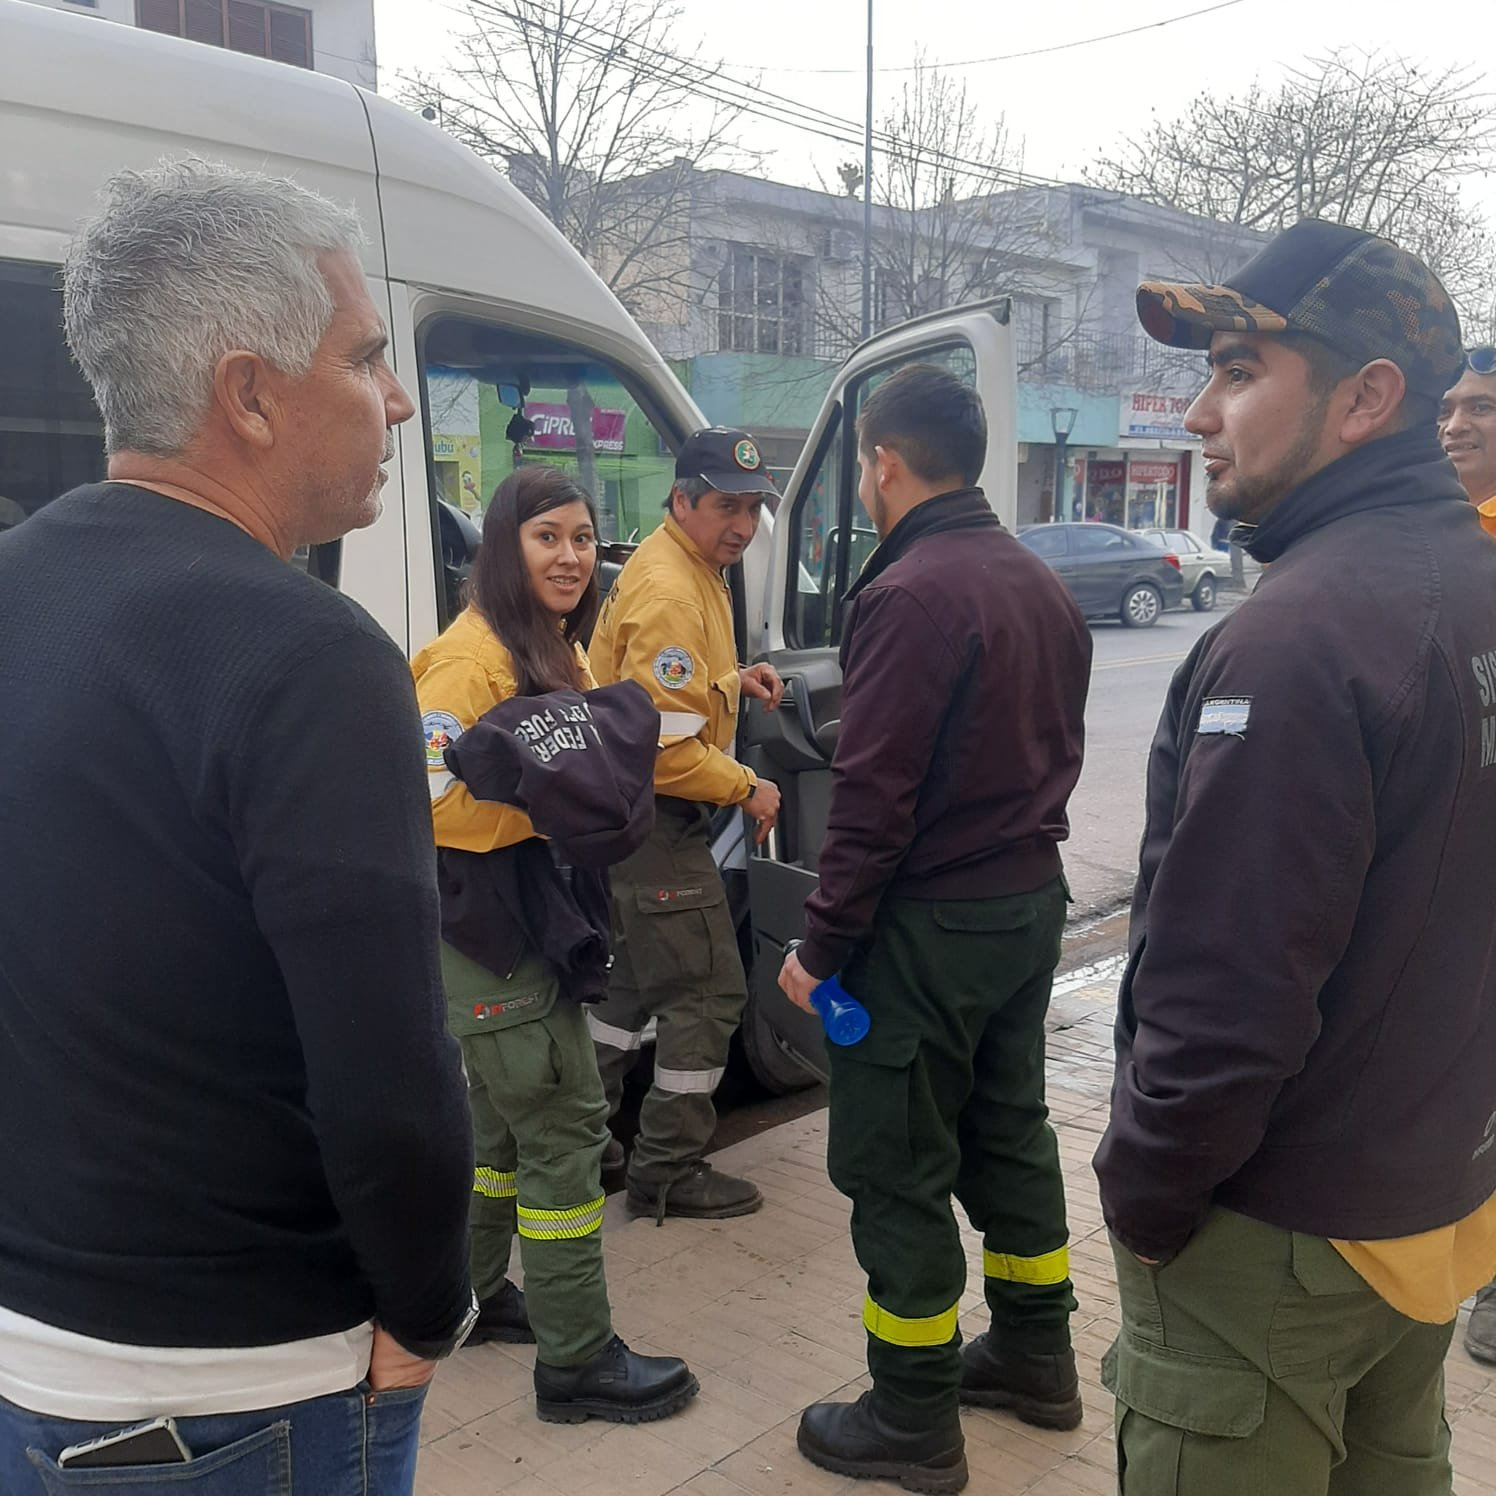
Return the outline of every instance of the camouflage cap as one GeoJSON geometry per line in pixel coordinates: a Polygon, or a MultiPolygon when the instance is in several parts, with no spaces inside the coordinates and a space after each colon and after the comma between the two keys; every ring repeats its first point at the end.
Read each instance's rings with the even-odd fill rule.
{"type": "Polygon", "coordinates": [[[1137,292],[1138,315],[1144,329],[1156,340],[1175,347],[1207,349],[1218,331],[1276,334],[1292,331],[1310,335],[1362,364],[1384,358],[1399,365],[1410,392],[1439,398],[1458,378],[1463,356],[1459,318],[1441,282],[1417,257],[1368,232],[1318,220],[1305,220],[1280,233],[1222,286],[1145,282],[1137,292]]]}

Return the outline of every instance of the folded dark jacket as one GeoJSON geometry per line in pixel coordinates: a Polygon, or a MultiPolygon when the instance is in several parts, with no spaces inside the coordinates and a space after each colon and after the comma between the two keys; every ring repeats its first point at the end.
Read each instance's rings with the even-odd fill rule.
{"type": "Polygon", "coordinates": [[[604,871],[566,866],[557,862],[554,844],[534,837],[514,845],[483,854],[446,848],[439,849],[438,872],[443,940],[500,977],[508,978],[528,951],[537,951],[555,969],[563,996],[584,1003],[601,1001],[606,995],[610,952],[609,886],[604,871]]]}
{"type": "Polygon", "coordinates": [[[584,692],[565,689],[537,697],[514,697],[492,708],[445,753],[446,764],[476,798],[513,805],[525,811],[538,833],[554,841],[562,860],[577,867],[604,868],[623,860],[642,845],[652,828],[654,815],[654,770],[659,738],[660,714],[642,685],[628,681],[584,692]]]}

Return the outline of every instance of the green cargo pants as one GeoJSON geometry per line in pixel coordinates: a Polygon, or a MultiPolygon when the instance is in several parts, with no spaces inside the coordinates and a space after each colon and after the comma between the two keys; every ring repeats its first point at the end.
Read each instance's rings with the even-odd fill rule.
{"type": "Polygon", "coordinates": [[[1103,1363],[1103,1381],[1116,1397],[1119,1485],[1125,1496],[1447,1496],[1452,1487],[1448,1427],[1444,1419],[1443,1364],[1455,1326],[1422,1324],[1405,1317],[1381,1299],[1326,1240],[1284,1230],[1217,1208],[1178,1256],[1159,1269],[1146,1266],[1114,1240],[1123,1329],[1103,1363]]]}
{"type": "Polygon", "coordinates": [[[1044,1102],[1044,1025],[1068,900],[1062,880],[1028,894],[977,901],[884,900],[872,942],[854,957],[842,975],[845,987],[870,1010],[871,1032],[853,1048],[828,1047],[831,1068],[828,1167],[832,1182],[852,1200],[852,1242],[868,1280],[864,1320],[877,1403],[896,1422],[919,1428],[955,1418],[961,1369],[957,1310],[966,1285],[966,1262],[951,1202],[954,1193],[983,1237],[985,1290],[996,1338],[1037,1354],[1069,1349],[1069,1315],[1076,1306],[1069,1279],[1065,1202],[1057,1146],[1044,1102]]]}
{"type": "Polygon", "coordinates": [[[606,1103],[583,1013],[578,1004],[558,998],[555,974],[542,962],[532,959],[504,981],[444,944],[441,956],[450,1025],[462,1049],[477,1160],[469,1232],[472,1283],[481,1301],[496,1292],[508,1275],[513,1239],[519,1237],[527,1305],[541,1363],[561,1367],[583,1363],[613,1338],[600,1232],[604,1203],[600,1163],[607,1140],[606,1103]]]}
{"type": "Polygon", "coordinates": [[[725,1071],[730,1043],[746,1002],[746,980],[725,889],[711,852],[709,808],[663,796],[656,801],[656,826],[640,851],[612,870],[614,957],[607,1000],[588,1011],[611,1116],[619,1108],[624,1078],[636,1059],[647,1020],[656,1018],[654,1080],[641,1109],[638,1136],[629,1163],[629,1180],[652,1188],[672,1180],[705,1152],[717,1124],[713,1095],[725,1071]]]}

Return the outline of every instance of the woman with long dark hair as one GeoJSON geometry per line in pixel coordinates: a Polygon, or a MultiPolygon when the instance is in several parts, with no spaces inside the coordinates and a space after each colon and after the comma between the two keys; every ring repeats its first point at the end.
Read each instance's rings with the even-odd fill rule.
{"type": "Polygon", "coordinates": [[[636,1355],[613,1332],[603,1270],[601,1160],[608,1138],[607,1105],[584,1015],[530,929],[507,929],[505,908],[496,908],[482,941],[457,949],[453,891],[464,873],[493,871],[533,882],[532,872],[557,873],[528,815],[514,805],[474,798],[443,757],[488,712],[512,698],[591,690],[596,687],[581,642],[597,614],[596,513],[590,496],[563,470],[537,465],[520,468],[499,486],[488,508],[463,613],[412,662],[426,743],[435,836],[442,865],[443,924],[442,967],[450,1025],[465,1055],[477,1163],[470,1225],[471,1271],[482,1310],[471,1340],[537,1341],[536,1410],[545,1419],[638,1422],[670,1415],[696,1394],[697,1383],[681,1360],[636,1355]],[[506,1276],[515,1234],[519,1235],[527,1293],[506,1276]]]}

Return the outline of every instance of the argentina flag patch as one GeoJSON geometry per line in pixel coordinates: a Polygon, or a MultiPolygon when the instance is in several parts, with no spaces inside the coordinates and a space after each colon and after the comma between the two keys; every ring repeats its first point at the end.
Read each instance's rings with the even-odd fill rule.
{"type": "Polygon", "coordinates": [[[1197,731],[1201,735],[1218,734],[1242,736],[1248,724],[1252,702],[1252,697],[1222,697],[1207,699],[1202,703],[1197,731]]]}

